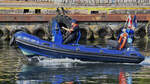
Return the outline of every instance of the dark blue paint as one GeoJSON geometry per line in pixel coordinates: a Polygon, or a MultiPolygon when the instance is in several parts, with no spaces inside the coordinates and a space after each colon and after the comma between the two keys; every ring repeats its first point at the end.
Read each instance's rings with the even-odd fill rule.
{"type": "MultiPolygon", "coordinates": [[[[33,54],[47,56],[45,57],[56,58],[68,58],[84,60],[89,61],[94,61],[111,62],[128,63],[139,63],[144,60],[144,56],[141,55],[135,48],[131,46],[127,49],[121,50],[113,50],[108,48],[104,48],[91,46],[82,45],[74,44],[75,45],[71,44],[66,45],[62,44],[63,39],[62,36],[59,26],[59,24],[55,21],[57,20],[53,20],[52,31],[53,38],[53,42],[51,42],[39,39],[39,38],[32,35],[28,34],[24,32],[19,32],[15,34],[16,42],[19,46],[19,48],[23,50],[27,50],[31,52],[33,52],[33,54]]],[[[79,36],[78,41],[80,37],[81,36],[79,36]]]]}

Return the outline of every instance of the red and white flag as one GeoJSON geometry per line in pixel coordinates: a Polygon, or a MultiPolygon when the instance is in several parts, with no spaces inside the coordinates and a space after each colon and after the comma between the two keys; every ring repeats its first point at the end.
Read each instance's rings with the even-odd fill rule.
{"type": "Polygon", "coordinates": [[[132,19],[130,14],[128,17],[128,28],[132,28],[132,19]]]}

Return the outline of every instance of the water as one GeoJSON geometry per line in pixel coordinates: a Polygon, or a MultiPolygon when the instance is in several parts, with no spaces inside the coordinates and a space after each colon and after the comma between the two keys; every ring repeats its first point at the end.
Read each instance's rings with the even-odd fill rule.
{"type": "MultiPolygon", "coordinates": [[[[150,82],[150,43],[148,40],[142,39],[141,40],[137,40],[134,45],[135,46],[139,48],[140,52],[146,56],[146,58],[142,63],[138,64],[117,64],[93,62],[87,62],[78,60],[64,59],[59,60],[57,59],[47,59],[43,58],[40,62],[36,63],[26,61],[27,58],[26,58],[19,52],[20,51],[9,46],[7,42],[0,41],[0,84],[118,84],[121,82],[125,82],[128,84],[149,84],[150,82]]],[[[100,38],[99,40],[91,42],[89,41],[85,44],[97,44],[101,45],[105,46],[107,45],[104,45],[105,41],[105,40],[102,41],[100,38]]]]}

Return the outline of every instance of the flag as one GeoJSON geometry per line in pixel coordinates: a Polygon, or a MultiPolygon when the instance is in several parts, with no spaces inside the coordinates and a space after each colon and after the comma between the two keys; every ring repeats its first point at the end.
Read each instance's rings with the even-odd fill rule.
{"type": "Polygon", "coordinates": [[[136,15],[134,15],[133,22],[133,27],[136,28],[137,28],[137,20],[136,15]]]}
{"type": "Polygon", "coordinates": [[[132,28],[132,22],[131,15],[129,15],[128,18],[127,22],[128,20],[128,28],[132,28]]]}

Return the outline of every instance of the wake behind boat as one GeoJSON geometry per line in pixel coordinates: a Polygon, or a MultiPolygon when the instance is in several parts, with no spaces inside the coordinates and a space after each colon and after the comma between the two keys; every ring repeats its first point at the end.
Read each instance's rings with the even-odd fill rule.
{"type": "MultiPolygon", "coordinates": [[[[80,31],[77,38],[75,42],[73,43],[67,44],[63,44],[63,37],[61,29],[62,25],[66,25],[62,22],[61,24],[55,17],[53,20],[52,18],[52,30],[51,28],[53,38],[52,41],[49,41],[43,40],[35,36],[26,33],[21,31],[22,32],[17,32],[12,39],[12,43],[15,42],[21,50],[27,57],[31,58],[38,55],[43,56],[50,58],[60,58],[58,59],[65,58],[78,59],[84,61],[91,61],[106,62],[123,63],[139,63],[144,60],[144,56],[132,46],[122,50],[115,49],[108,47],[110,48],[103,48],[100,46],[95,46],[79,45],[78,42],[80,38],[80,31]]],[[[71,20],[70,18],[69,20],[71,20]]]]}

